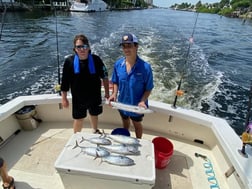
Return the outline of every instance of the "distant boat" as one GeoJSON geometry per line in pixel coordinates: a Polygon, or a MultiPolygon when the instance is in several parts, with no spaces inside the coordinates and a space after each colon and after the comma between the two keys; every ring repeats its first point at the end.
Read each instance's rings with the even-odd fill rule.
{"type": "Polygon", "coordinates": [[[93,12],[102,11],[106,11],[108,10],[108,6],[104,1],[100,0],[75,0],[77,1],[72,1],[71,8],[70,6],[70,11],[75,12],[93,12]]]}

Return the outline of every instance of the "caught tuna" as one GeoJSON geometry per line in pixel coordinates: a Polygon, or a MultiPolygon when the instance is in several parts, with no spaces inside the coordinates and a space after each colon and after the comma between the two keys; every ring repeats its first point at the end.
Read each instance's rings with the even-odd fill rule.
{"type": "Polygon", "coordinates": [[[96,158],[99,157],[103,157],[108,156],[110,155],[110,151],[109,153],[106,149],[99,147],[88,147],[80,146],[76,140],[76,145],[71,149],[74,149],[78,147],[80,148],[82,152],[88,155],[92,156],[96,158]]]}
{"type": "Polygon", "coordinates": [[[106,156],[101,158],[103,162],[104,161],[107,162],[107,163],[119,166],[131,166],[135,164],[134,160],[128,157],[120,155],[108,155],[110,156],[106,156]]]}
{"type": "Polygon", "coordinates": [[[136,146],[138,145],[139,147],[140,143],[139,140],[136,138],[128,136],[122,135],[108,135],[106,136],[116,142],[123,144],[132,145],[136,145],[136,146]]]}
{"type": "Polygon", "coordinates": [[[87,141],[94,144],[101,145],[111,145],[112,143],[108,138],[102,137],[94,137],[86,139],[83,137],[82,136],[82,141],[81,139],[80,143],[84,141],[87,141]]]}
{"type": "Polygon", "coordinates": [[[101,147],[104,148],[110,152],[113,153],[121,154],[126,155],[139,155],[140,153],[139,149],[138,151],[138,146],[133,145],[119,144],[115,144],[113,145],[105,146],[101,147]]]}

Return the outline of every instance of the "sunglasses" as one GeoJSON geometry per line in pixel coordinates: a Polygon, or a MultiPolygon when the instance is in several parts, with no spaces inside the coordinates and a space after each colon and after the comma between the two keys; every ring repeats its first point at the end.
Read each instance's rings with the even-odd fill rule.
{"type": "Polygon", "coordinates": [[[78,45],[74,47],[79,50],[81,49],[85,49],[85,50],[89,48],[89,45],[87,44],[83,44],[85,45],[78,45]]]}
{"type": "Polygon", "coordinates": [[[128,45],[127,43],[125,44],[120,45],[123,46],[121,47],[125,49],[126,48],[131,48],[135,46],[133,43],[129,43],[128,45]]]}

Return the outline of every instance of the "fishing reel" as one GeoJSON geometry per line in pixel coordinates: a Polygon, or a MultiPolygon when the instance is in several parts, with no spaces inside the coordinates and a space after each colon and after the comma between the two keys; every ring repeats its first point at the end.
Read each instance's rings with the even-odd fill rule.
{"type": "Polygon", "coordinates": [[[246,131],[244,132],[243,132],[241,136],[242,144],[242,149],[237,151],[240,153],[243,157],[244,157],[248,158],[248,154],[246,153],[245,146],[248,145],[252,145],[252,133],[246,131]]]}
{"type": "Polygon", "coordinates": [[[54,87],[55,92],[58,93],[61,91],[61,85],[60,84],[56,84],[54,87]]]}
{"type": "Polygon", "coordinates": [[[183,96],[185,92],[182,90],[176,90],[176,96],[180,96],[179,97],[183,96]]]}
{"type": "Polygon", "coordinates": [[[245,144],[252,144],[252,133],[243,132],[241,136],[242,142],[245,144]]]}

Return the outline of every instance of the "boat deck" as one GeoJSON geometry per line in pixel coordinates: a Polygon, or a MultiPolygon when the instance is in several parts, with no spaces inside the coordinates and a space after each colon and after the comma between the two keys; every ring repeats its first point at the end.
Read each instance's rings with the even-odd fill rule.
{"type": "MultiPolygon", "coordinates": [[[[6,160],[9,170],[9,174],[15,178],[16,188],[21,189],[64,189],[63,183],[59,174],[53,165],[65,145],[73,133],[72,122],[42,122],[39,127],[31,131],[21,131],[18,135],[11,137],[0,149],[0,155],[6,160]]],[[[178,189],[185,188],[190,189],[194,188],[199,189],[210,188],[210,186],[216,184],[221,188],[228,188],[225,184],[224,177],[215,165],[215,160],[211,151],[207,148],[202,148],[202,144],[190,143],[184,141],[180,141],[168,136],[164,136],[162,137],[168,137],[174,146],[174,153],[168,166],[164,169],[156,169],[156,182],[153,189],[178,189]],[[195,153],[203,154],[207,156],[211,162],[212,167],[205,167],[203,163],[207,163],[203,158],[195,156],[195,153]],[[206,173],[207,169],[211,169],[207,175],[206,173]]],[[[99,129],[104,129],[105,133],[111,133],[111,130],[119,126],[111,125],[100,123],[99,129]]],[[[159,132],[154,134],[144,130],[145,134],[143,136],[144,139],[151,140],[157,136],[162,136],[159,132]]],[[[82,131],[92,133],[88,122],[86,119],[85,126],[82,131]]],[[[131,131],[131,136],[135,136],[133,131],[131,131]]]]}

